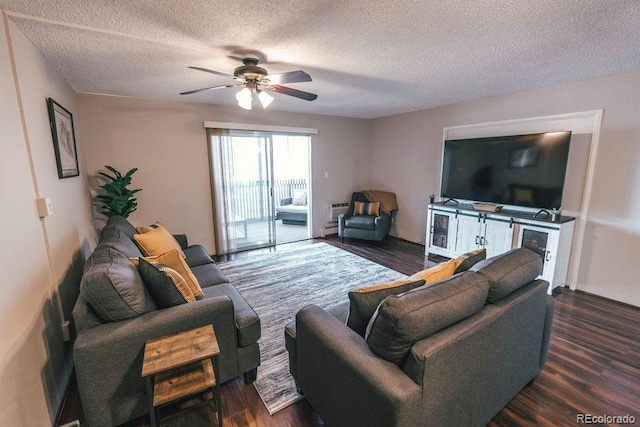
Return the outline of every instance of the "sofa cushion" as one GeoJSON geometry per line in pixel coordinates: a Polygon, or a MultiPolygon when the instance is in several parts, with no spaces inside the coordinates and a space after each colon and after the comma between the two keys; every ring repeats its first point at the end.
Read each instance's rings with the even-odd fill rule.
{"type": "Polygon", "coordinates": [[[353,215],[364,215],[375,216],[373,217],[379,216],[380,208],[380,202],[360,202],[356,201],[354,204],[354,210],[353,215]]]}
{"type": "Polygon", "coordinates": [[[487,302],[492,303],[502,299],[516,290],[534,280],[541,274],[543,265],[541,257],[537,254],[530,250],[525,248],[517,248],[503,254],[481,261],[473,266],[471,270],[476,271],[488,279],[490,283],[490,287],[487,299],[487,302]]]}
{"type": "Polygon", "coordinates": [[[137,230],[128,220],[121,216],[113,216],[108,219],[106,224],[103,230],[110,228],[116,228],[123,232],[131,239],[133,239],[133,235],[137,234],[137,230]]]}
{"type": "Polygon", "coordinates": [[[99,246],[87,260],[88,267],[81,283],[81,292],[95,313],[102,322],[111,322],[129,319],[157,309],[156,305],[148,293],[136,268],[129,260],[129,258],[112,248],[99,246]]]}
{"type": "Polygon", "coordinates": [[[194,267],[200,265],[212,263],[214,262],[213,260],[204,247],[200,245],[193,245],[183,250],[186,257],[185,259],[189,267],[194,267]]]}
{"type": "Polygon", "coordinates": [[[102,231],[100,245],[114,248],[122,254],[129,258],[135,258],[143,255],[140,249],[128,235],[121,228],[115,227],[105,227],[102,231]]]}
{"type": "Polygon", "coordinates": [[[345,227],[349,228],[369,230],[375,230],[375,216],[365,215],[355,215],[349,217],[345,219],[345,227]]]}
{"type": "Polygon", "coordinates": [[[399,365],[403,362],[414,343],[456,323],[472,315],[484,306],[490,283],[484,276],[473,272],[465,272],[429,286],[424,286],[396,296],[389,296],[379,306],[368,325],[366,335],[367,344],[374,353],[383,358],[399,365]]]}
{"type": "Polygon", "coordinates": [[[437,265],[415,273],[409,277],[409,279],[418,280],[424,280],[427,284],[434,283],[446,278],[450,277],[454,274],[457,264],[455,260],[450,260],[437,264],[437,265]]]}
{"type": "Polygon", "coordinates": [[[182,257],[184,258],[185,256],[180,245],[170,232],[159,222],[149,227],[138,227],[139,234],[133,236],[134,240],[142,252],[146,256],[155,256],[163,254],[173,249],[177,249],[182,257]]]}
{"type": "Polygon", "coordinates": [[[148,291],[158,308],[166,308],[182,304],[193,302],[196,300],[188,285],[179,273],[173,269],[163,264],[147,262],[144,258],[139,259],[138,270],[148,291]]]}
{"type": "MultiPolygon", "coordinates": [[[[203,293],[198,280],[189,267],[184,259],[180,254],[177,249],[173,249],[161,255],[144,257],[147,262],[158,263],[166,265],[178,272],[186,282],[196,299],[203,297],[203,293]]],[[[134,258],[130,261],[136,265],[138,264],[134,258]]]]}
{"type": "Polygon", "coordinates": [[[210,263],[208,264],[204,264],[193,267],[191,270],[197,279],[203,289],[205,288],[223,283],[229,283],[229,279],[215,263],[210,263]]]}
{"type": "Polygon", "coordinates": [[[469,270],[472,266],[481,261],[486,259],[486,250],[487,249],[483,248],[472,251],[466,253],[456,258],[455,261],[457,265],[456,269],[454,273],[455,274],[469,270]]]}
{"type": "Polygon", "coordinates": [[[218,285],[204,288],[205,298],[221,296],[227,296],[231,299],[234,309],[234,314],[237,332],[238,345],[241,347],[247,346],[257,342],[261,335],[260,319],[254,310],[246,301],[233,285],[227,283],[223,283],[218,285]]]}
{"type": "Polygon", "coordinates": [[[358,288],[348,293],[350,302],[348,318],[346,325],[359,334],[364,337],[368,323],[380,303],[387,297],[391,295],[396,295],[416,288],[425,284],[425,281],[421,279],[416,280],[408,279],[403,279],[397,281],[358,288]]]}

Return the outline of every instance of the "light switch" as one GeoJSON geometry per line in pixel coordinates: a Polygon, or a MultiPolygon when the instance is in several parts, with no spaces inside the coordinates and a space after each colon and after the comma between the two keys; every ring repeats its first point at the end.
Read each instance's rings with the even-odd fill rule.
{"type": "Polygon", "coordinates": [[[50,198],[46,197],[47,198],[40,198],[36,199],[36,202],[38,214],[40,218],[43,218],[49,216],[53,214],[52,206],[50,198]]]}
{"type": "Polygon", "coordinates": [[[327,178],[329,177],[329,173],[328,171],[324,171],[324,177],[327,178]]]}

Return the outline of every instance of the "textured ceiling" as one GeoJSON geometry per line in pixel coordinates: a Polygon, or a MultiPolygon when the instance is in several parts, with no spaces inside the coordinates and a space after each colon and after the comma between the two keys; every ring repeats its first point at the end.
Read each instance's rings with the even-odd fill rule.
{"type": "Polygon", "coordinates": [[[372,118],[456,103],[467,100],[549,86],[640,69],[640,1],[636,0],[341,0],[267,0],[249,3],[225,0],[80,0],[0,0],[0,6],[77,92],[234,105],[236,88],[179,96],[179,92],[233,82],[223,77],[186,68],[194,65],[232,74],[243,53],[255,53],[270,74],[301,69],[312,75],[313,82],[286,85],[318,94],[318,99],[310,102],[278,94],[270,109],[366,118],[372,118]]]}

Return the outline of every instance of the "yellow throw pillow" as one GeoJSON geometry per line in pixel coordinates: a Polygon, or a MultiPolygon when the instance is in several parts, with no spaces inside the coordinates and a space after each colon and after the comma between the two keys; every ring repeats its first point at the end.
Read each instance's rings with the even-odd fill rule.
{"type": "Polygon", "coordinates": [[[173,249],[177,249],[179,252],[181,257],[185,258],[186,256],[179,244],[173,236],[161,223],[158,222],[150,227],[136,227],[140,234],[135,234],[133,237],[136,243],[145,256],[155,256],[163,254],[173,249]]]}
{"type": "Polygon", "coordinates": [[[381,290],[394,288],[399,287],[403,285],[415,282],[417,280],[406,278],[408,279],[402,279],[395,281],[386,283],[382,283],[374,285],[361,287],[356,289],[352,292],[361,293],[367,293],[379,291],[381,290]]]}
{"type": "MultiPolygon", "coordinates": [[[[179,254],[178,250],[174,249],[160,255],[144,257],[143,259],[150,263],[157,263],[165,265],[176,271],[186,282],[194,296],[198,299],[204,296],[203,292],[196,277],[194,275],[184,259],[179,254]]],[[[134,265],[138,266],[138,260],[134,258],[130,260],[134,265]]]]}
{"type": "Polygon", "coordinates": [[[369,203],[365,202],[360,202],[356,201],[354,204],[354,215],[364,215],[379,216],[380,206],[380,202],[373,202],[369,203]]]}
{"type": "Polygon", "coordinates": [[[409,279],[419,280],[420,279],[425,280],[426,284],[434,283],[449,277],[453,276],[458,264],[457,265],[456,260],[452,260],[443,262],[435,266],[418,272],[409,277],[409,279]]]}

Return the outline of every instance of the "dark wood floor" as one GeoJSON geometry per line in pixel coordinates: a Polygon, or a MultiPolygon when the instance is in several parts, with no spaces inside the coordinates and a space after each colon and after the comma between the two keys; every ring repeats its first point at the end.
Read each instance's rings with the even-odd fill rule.
{"type": "MultiPolygon", "coordinates": [[[[566,289],[555,295],[555,314],[548,358],[544,369],[532,385],[526,387],[490,422],[490,426],[554,426],[577,425],[577,414],[604,415],[629,415],[635,417],[635,425],[640,425],[640,309],[587,294],[566,289]]],[[[225,426],[292,426],[301,427],[322,425],[304,399],[272,416],[266,410],[253,386],[245,385],[240,378],[222,385],[222,402],[225,426]]],[[[440,259],[426,260],[423,246],[392,238],[380,246],[372,243],[356,241],[341,243],[336,236],[290,244],[285,246],[312,244],[321,240],[406,274],[411,274],[433,264],[440,259]]],[[[60,424],[78,419],[82,422],[82,411],[75,382],[72,382],[60,424]]],[[[216,425],[211,414],[203,411],[172,419],[169,425],[200,426],[216,425]]],[[[133,427],[150,425],[146,416],[126,424],[133,427]]],[[[229,258],[251,256],[251,253],[235,254],[229,258]]],[[[261,253],[275,249],[254,251],[261,253]]]]}

